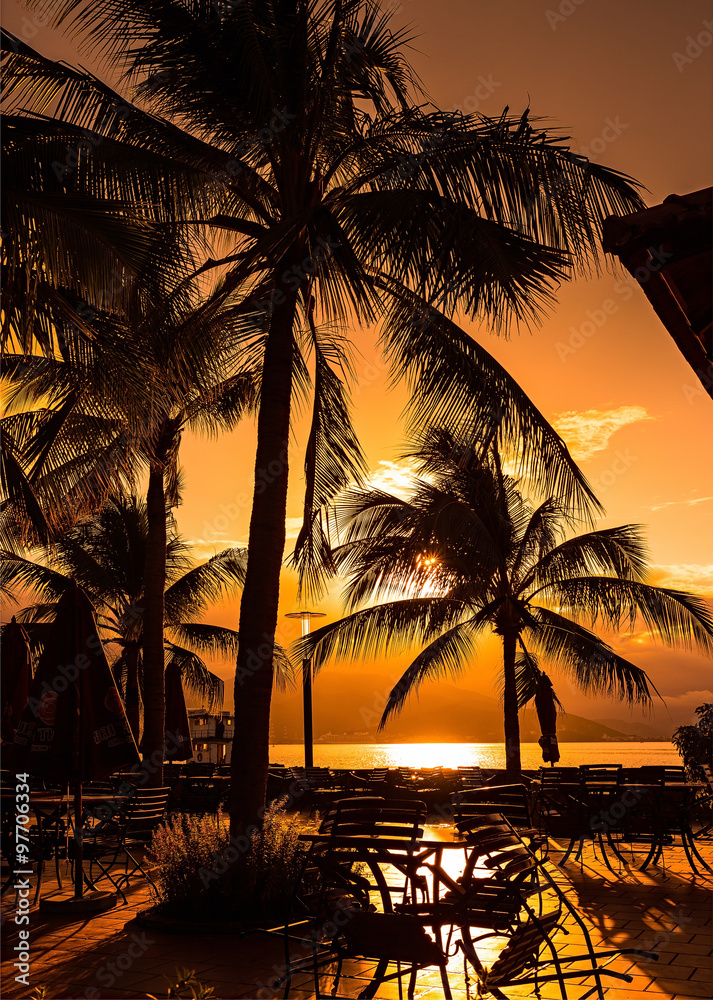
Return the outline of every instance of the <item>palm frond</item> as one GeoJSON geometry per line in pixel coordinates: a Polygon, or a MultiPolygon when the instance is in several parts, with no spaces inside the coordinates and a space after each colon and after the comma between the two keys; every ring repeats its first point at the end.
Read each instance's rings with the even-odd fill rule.
{"type": "Polygon", "coordinates": [[[324,592],[326,578],[336,572],[327,530],[330,506],[339,492],[351,483],[360,483],[367,470],[366,460],[352,424],[346,385],[331,365],[330,360],[344,369],[348,361],[340,344],[324,337],[323,333],[314,330],[315,372],[312,422],[305,455],[305,493],[303,521],[290,562],[298,569],[298,598],[304,590],[312,597],[319,598],[324,592]]]}
{"type": "Polygon", "coordinates": [[[189,693],[207,704],[209,712],[222,709],[224,694],[224,682],[216,675],[210,671],[199,655],[188,649],[181,647],[166,640],[164,644],[165,648],[165,667],[176,665],[180,669],[182,682],[189,693]]]}
{"type": "Polygon", "coordinates": [[[653,683],[644,670],[619,655],[593,633],[567,618],[548,609],[540,607],[531,609],[538,620],[538,626],[528,632],[528,641],[585,693],[592,695],[609,697],[628,704],[637,704],[647,708],[652,707],[654,695],[660,697],[653,683]]]}
{"type": "Polygon", "coordinates": [[[492,356],[443,314],[408,291],[394,289],[382,335],[382,343],[396,380],[405,380],[411,393],[408,411],[410,426],[415,429],[427,425],[449,428],[465,449],[478,450],[484,442],[495,440],[501,453],[513,458],[518,475],[527,477],[542,495],[555,497],[590,520],[601,508],[584,476],[572,458],[565,443],[521,388],[492,356]]]}
{"type": "Polygon", "coordinates": [[[316,672],[330,658],[352,659],[374,657],[402,650],[437,635],[443,628],[458,623],[470,610],[463,602],[440,598],[416,598],[410,600],[396,601],[358,611],[334,623],[323,626],[296,642],[291,649],[294,660],[308,658],[312,660],[316,672]]]}
{"type": "Polygon", "coordinates": [[[206,562],[189,571],[166,589],[165,596],[165,613],[167,627],[173,627],[179,623],[199,617],[210,603],[216,602],[227,593],[233,593],[242,588],[244,583],[247,558],[247,550],[240,548],[230,548],[218,553],[206,562]]]}
{"type": "Polygon", "coordinates": [[[564,608],[572,618],[595,623],[600,620],[611,630],[618,631],[625,627],[634,628],[640,616],[653,639],[659,638],[666,644],[690,649],[694,646],[707,655],[713,654],[713,615],[705,599],[689,593],[666,588],[656,587],[633,580],[599,576],[588,576],[555,581],[533,591],[531,597],[539,595],[564,608]]]}
{"type": "Polygon", "coordinates": [[[475,655],[477,632],[482,630],[488,624],[481,619],[474,618],[465,621],[442,633],[422,651],[410,665],[389,694],[378,728],[382,730],[390,718],[401,710],[409,696],[426,680],[436,679],[440,677],[457,677],[472,661],[475,655]]]}
{"type": "Polygon", "coordinates": [[[530,563],[522,566],[523,572],[520,586],[534,588],[570,578],[590,574],[610,574],[622,579],[643,582],[647,571],[646,548],[640,525],[625,525],[577,535],[563,541],[558,545],[549,545],[541,549],[530,563]]]}
{"type": "MultiPolygon", "coordinates": [[[[237,656],[239,636],[237,631],[225,627],[201,623],[180,623],[171,627],[172,632],[182,642],[198,653],[228,656],[237,656]]],[[[275,670],[275,685],[279,691],[291,690],[295,685],[295,668],[284,648],[276,643],[273,650],[273,662],[275,670]]]]}

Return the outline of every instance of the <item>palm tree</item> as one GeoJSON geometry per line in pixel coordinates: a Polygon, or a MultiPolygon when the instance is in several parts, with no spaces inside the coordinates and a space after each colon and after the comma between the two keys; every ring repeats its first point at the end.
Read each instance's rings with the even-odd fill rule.
{"type": "MultiPolygon", "coordinates": [[[[184,428],[210,433],[232,428],[255,404],[256,375],[238,366],[235,342],[245,335],[246,322],[237,308],[224,299],[195,304],[186,295],[167,292],[147,303],[149,289],[137,284],[129,300],[131,307],[126,316],[107,310],[93,312],[90,338],[69,319],[57,324],[62,351],[55,357],[6,355],[4,370],[10,414],[2,422],[13,446],[13,455],[37,496],[46,500],[42,509],[53,508],[52,523],[55,534],[98,507],[117,487],[134,489],[140,471],[148,472],[146,515],[148,527],[142,589],[142,630],[145,706],[144,751],[158,760],[164,741],[164,601],[167,549],[167,509],[179,503],[180,470],[178,456],[184,428]]],[[[4,512],[5,538],[13,538],[12,526],[20,524],[14,540],[27,542],[24,510],[11,507],[4,512]]],[[[151,781],[161,784],[161,767],[152,772],[151,781]]],[[[47,541],[32,535],[30,541],[47,541]]]]}
{"type": "MultiPolygon", "coordinates": [[[[34,559],[8,553],[3,567],[6,586],[19,588],[37,599],[19,611],[36,655],[42,648],[54,617],[55,605],[74,580],[86,590],[96,610],[99,629],[105,644],[118,650],[112,668],[123,690],[129,722],[138,743],[140,732],[140,713],[145,641],[145,566],[150,532],[146,501],[134,497],[123,499],[114,497],[93,517],[67,531],[34,559]]],[[[207,702],[209,710],[220,707],[223,699],[223,682],[207,668],[203,654],[234,655],[239,637],[233,629],[200,622],[209,606],[229,594],[238,592],[244,581],[246,550],[241,548],[227,548],[203,563],[193,567],[188,545],[180,536],[170,511],[166,511],[167,524],[164,665],[179,664],[184,684],[193,695],[207,702]]],[[[283,685],[291,679],[291,665],[285,653],[280,649],[278,678],[283,685]]]]}
{"type": "Polygon", "coordinates": [[[296,393],[308,383],[305,354],[314,353],[314,420],[306,460],[306,515],[294,558],[304,579],[313,590],[333,568],[323,525],[326,504],[365,464],[349,418],[348,384],[351,373],[343,330],[350,324],[381,324],[381,343],[395,379],[406,380],[412,391],[412,417],[434,409],[473,422],[472,432],[521,443],[523,466],[591,511],[597,505],[557,435],[502,369],[452,321],[456,312],[498,328],[535,319],[552,299],[557,283],[596,263],[602,218],[642,207],[630,178],[571,154],[566,138],[521,116],[493,119],[442,112],[431,105],[404,54],[407,34],[393,30],[375,0],[296,0],[208,4],[182,0],[147,5],[139,0],[42,0],[43,9],[123,72],[135,101],[112,94],[90,74],[44,61],[37,53],[10,52],[7,73],[16,109],[29,113],[55,106],[65,129],[81,127],[92,140],[120,142],[140,151],[135,183],[149,190],[162,160],[204,177],[175,218],[222,235],[223,245],[204,265],[226,274],[221,294],[235,289],[264,322],[254,495],[236,674],[236,722],[242,745],[234,757],[230,823],[235,833],[258,818],[266,790],[274,638],[284,546],[290,424],[296,393]],[[119,103],[122,113],[105,126],[107,107],[119,103]]]}
{"type": "Polygon", "coordinates": [[[333,655],[354,658],[383,654],[418,643],[426,643],[390,693],[380,724],[382,728],[424,680],[461,672],[474,659],[479,638],[489,631],[501,637],[503,653],[503,695],[507,771],[520,772],[518,708],[534,694],[539,658],[550,663],[585,693],[610,696],[631,704],[650,705],[655,689],[644,671],[622,657],[587,627],[599,624],[614,632],[642,618],[649,632],[668,643],[697,644],[704,652],[713,653],[713,618],[704,600],[687,593],[646,584],[645,546],[638,526],[628,525],[571,535],[576,521],[560,499],[552,495],[535,507],[523,494],[523,484],[504,472],[497,448],[478,451],[444,431],[431,429],[421,438],[415,456],[420,474],[406,500],[373,489],[349,491],[339,504],[337,517],[346,533],[344,544],[333,553],[340,571],[347,576],[347,617],[317,630],[299,644],[298,656],[312,656],[317,667],[333,655]],[[380,602],[356,611],[368,601],[380,602]]]}

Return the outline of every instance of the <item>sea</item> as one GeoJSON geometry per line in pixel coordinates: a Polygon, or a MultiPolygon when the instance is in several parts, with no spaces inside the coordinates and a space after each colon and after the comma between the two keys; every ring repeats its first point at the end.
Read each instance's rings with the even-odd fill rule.
{"type": "MultiPolygon", "coordinates": [[[[478,766],[485,768],[501,769],[505,767],[505,751],[503,743],[396,743],[388,744],[366,743],[316,743],[314,747],[314,766],[350,770],[362,768],[404,767],[415,768],[478,766]]],[[[647,765],[681,765],[683,760],[670,742],[628,742],[560,742],[560,766],[578,766],[582,764],[621,764],[625,767],[635,767],[647,765]]],[[[270,748],[270,763],[301,767],[304,763],[304,748],[302,744],[273,744],[270,748]]],[[[537,769],[543,765],[541,749],[537,743],[521,743],[521,760],[523,769],[537,769]]]]}

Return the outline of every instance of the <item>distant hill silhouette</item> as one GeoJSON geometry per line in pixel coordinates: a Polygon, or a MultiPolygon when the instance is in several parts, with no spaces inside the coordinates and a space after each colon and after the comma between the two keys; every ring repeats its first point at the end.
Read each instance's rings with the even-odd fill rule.
{"type": "MultiPolygon", "coordinates": [[[[377,726],[389,688],[381,675],[332,673],[327,670],[316,678],[314,698],[314,738],[328,742],[497,742],[504,739],[501,707],[496,698],[445,683],[424,687],[420,698],[412,697],[400,715],[389,723],[383,733],[377,733],[377,726]]],[[[634,736],[634,727],[620,728],[567,713],[559,717],[558,734],[563,742],[621,741],[634,736]]],[[[272,738],[274,742],[299,742],[302,737],[301,689],[294,694],[274,696],[272,712],[272,738]]],[[[537,741],[540,732],[534,708],[529,708],[521,716],[521,739],[525,742],[537,741]]]]}
{"type": "Polygon", "coordinates": [[[657,721],[651,724],[633,720],[626,720],[606,717],[596,721],[608,726],[626,732],[631,733],[645,740],[660,741],[669,741],[673,732],[677,728],[676,723],[672,720],[657,721]]]}

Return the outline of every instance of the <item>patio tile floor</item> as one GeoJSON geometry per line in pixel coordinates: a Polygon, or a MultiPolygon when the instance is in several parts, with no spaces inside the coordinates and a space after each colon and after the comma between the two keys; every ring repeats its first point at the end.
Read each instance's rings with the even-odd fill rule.
{"type": "MultiPolygon", "coordinates": [[[[282,993],[270,988],[283,966],[282,939],[259,934],[244,938],[222,934],[172,935],[141,929],[132,921],[137,911],[151,905],[148,887],[131,886],[127,905],[90,918],[47,916],[32,908],[30,930],[31,971],[29,988],[16,982],[13,949],[18,940],[11,894],[3,896],[3,937],[2,996],[8,1000],[33,997],[41,985],[48,1000],[144,1000],[149,993],[163,999],[167,994],[167,978],[178,969],[194,969],[199,980],[214,989],[213,1000],[267,1000],[282,993]]],[[[711,897],[713,878],[693,877],[680,848],[667,849],[667,870],[656,867],[642,873],[624,868],[614,875],[588,849],[582,866],[571,862],[563,869],[554,869],[558,880],[589,926],[596,948],[641,948],[659,953],[659,961],[624,955],[610,967],[633,976],[631,984],[615,981],[605,989],[606,1000],[635,1000],[713,998],[713,939],[711,897]]],[[[359,979],[345,977],[340,983],[339,996],[356,997],[369,980],[374,962],[351,962],[345,971],[359,979]]],[[[416,993],[417,1000],[442,1000],[442,989],[436,969],[420,973],[416,993]]],[[[467,1000],[461,957],[452,960],[448,969],[455,1000],[467,1000]]],[[[582,935],[575,926],[569,935],[559,934],[556,944],[564,955],[584,951],[582,935]]],[[[297,1000],[315,997],[311,976],[294,977],[290,998],[297,1000]]],[[[398,998],[398,986],[393,982],[378,989],[378,1000],[398,998]]],[[[540,993],[542,1000],[559,998],[557,984],[543,984],[540,993]]],[[[532,997],[532,986],[505,990],[508,998],[532,997]]],[[[713,845],[698,848],[713,866],[713,845]]],[[[569,989],[573,998],[586,991],[586,985],[569,989]]],[[[331,979],[322,986],[330,993],[331,979]]]]}

